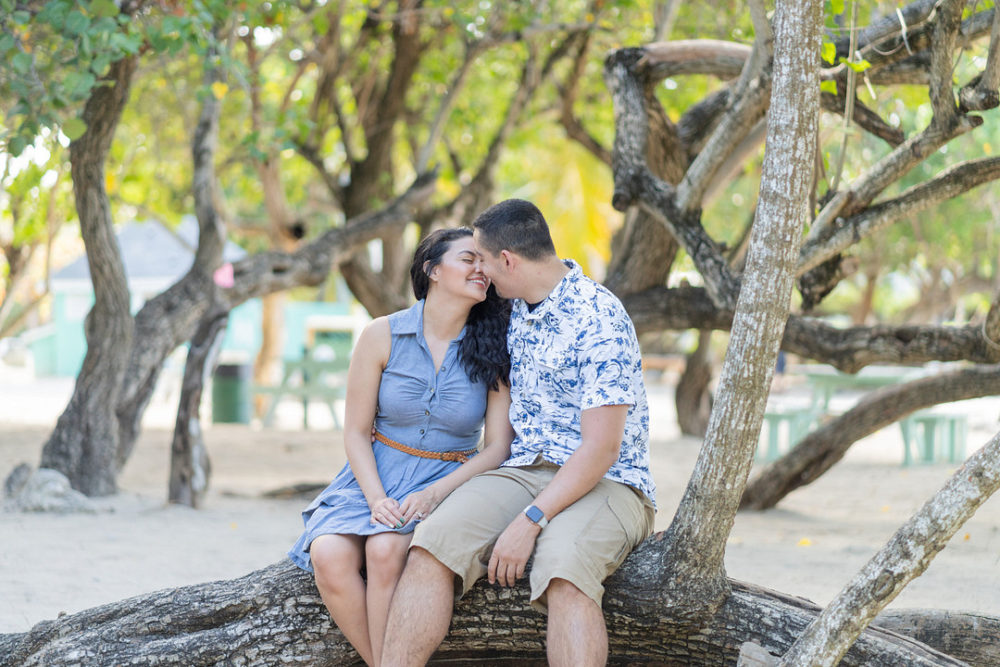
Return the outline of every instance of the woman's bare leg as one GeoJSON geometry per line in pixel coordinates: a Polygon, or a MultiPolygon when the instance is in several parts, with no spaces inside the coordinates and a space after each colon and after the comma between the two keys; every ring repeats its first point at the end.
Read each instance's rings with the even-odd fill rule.
{"type": "Polygon", "coordinates": [[[411,534],[383,533],[368,537],[365,548],[366,554],[368,585],[367,592],[367,606],[369,634],[376,667],[381,664],[381,656],[390,601],[404,566],[408,547],[411,538],[411,534]]]}
{"type": "Polygon", "coordinates": [[[366,612],[366,585],[360,573],[365,557],[365,539],[362,535],[321,535],[311,542],[310,553],[317,587],[324,603],[337,626],[368,665],[375,665],[366,612]]]}

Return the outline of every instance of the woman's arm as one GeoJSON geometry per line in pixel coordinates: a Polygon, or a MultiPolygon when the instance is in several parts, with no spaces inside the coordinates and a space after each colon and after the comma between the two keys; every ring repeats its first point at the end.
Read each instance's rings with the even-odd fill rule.
{"type": "Polygon", "coordinates": [[[506,385],[500,383],[499,390],[488,392],[485,422],[484,449],[446,476],[435,482],[422,491],[411,494],[404,500],[401,506],[404,522],[408,522],[416,514],[426,517],[446,496],[463,483],[479,473],[496,468],[508,458],[514,433],[509,421],[510,391],[506,385]]]}
{"type": "Polygon", "coordinates": [[[370,508],[374,511],[378,505],[386,525],[394,525],[403,519],[396,500],[387,498],[377,468],[372,448],[371,433],[377,409],[378,395],[382,373],[387,363],[391,346],[391,333],[387,317],[380,317],[368,324],[360,335],[353,352],[348,372],[347,387],[345,403],[344,443],[347,459],[370,508]]]}

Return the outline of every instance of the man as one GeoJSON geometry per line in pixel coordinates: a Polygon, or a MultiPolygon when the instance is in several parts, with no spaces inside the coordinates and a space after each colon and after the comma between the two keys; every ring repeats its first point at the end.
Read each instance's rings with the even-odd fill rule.
{"type": "Polygon", "coordinates": [[[452,612],[455,575],[461,579],[463,594],[485,573],[490,582],[510,587],[523,575],[528,558],[535,553],[530,577],[532,606],[548,613],[547,656],[551,665],[604,665],[607,658],[607,633],[601,608],[603,581],[652,530],[654,491],[648,457],[648,412],[641,374],[641,359],[634,329],[621,303],[609,291],[583,275],[577,264],[557,258],[543,214],[528,201],[510,199],[485,210],[472,224],[483,271],[500,295],[513,300],[508,342],[511,359],[511,421],[515,434],[510,457],[499,469],[479,475],[455,491],[416,529],[406,567],[392,600],[383,657],[384,665],[425,664],[447,633],[452,612]]]}

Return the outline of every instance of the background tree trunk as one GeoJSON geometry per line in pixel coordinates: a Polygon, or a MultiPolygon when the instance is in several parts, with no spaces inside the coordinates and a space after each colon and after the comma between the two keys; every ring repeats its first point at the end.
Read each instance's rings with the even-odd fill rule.
{"type": "Polygon", "coordinates": [[[40,466],[54,469],[66,475],[75,489],[91,496],[110,495],[116,491],[118,432],[115,410],[120,387],[126,370],[133,331],[129,291],[112,221],[105,185],[105,164],[115,130],[127,100],[137,60],[134,56],[114,62],[106,78],[107,85],[95,88],[82,113],[88,130],[70,145],[71,170],[76,204],[96,301],[85,321],[87,351],[71,398],[42,451],[40,466]]]}
{"type": "Polygon", "coordinates": [[[698,347],[687,358],[685,368],[678,382],[676,389],[675,401],[679,426],[683,434],[702,437],[706,434],[713,402],[709,387],[712,377],[713,364],[711,358],[711,330],[700,331],[698,347]]]}
{"type": "Polygon", "coordinates": [[[211,472],[210,461],[201,426],[199,411],[203,389],[215,368],[228,320],[229,310],[216,310],[204,319],[191,341],[187,356],[171,448],[171,458],[168,488],[168,502],[198,508],[207,491],[211,472]]]}

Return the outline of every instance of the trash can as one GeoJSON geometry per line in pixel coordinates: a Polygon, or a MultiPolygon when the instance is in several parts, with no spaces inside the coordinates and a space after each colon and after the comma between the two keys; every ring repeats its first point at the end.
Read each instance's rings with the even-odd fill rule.
{"type": "Polygon", "coordinates": [[[251,400],[250,396],[251,376],[251,367],[247,364],[218,364],[213,377],[212,396],[212,423],[234,423],[249,424],[251,413],[251,400]]]}

